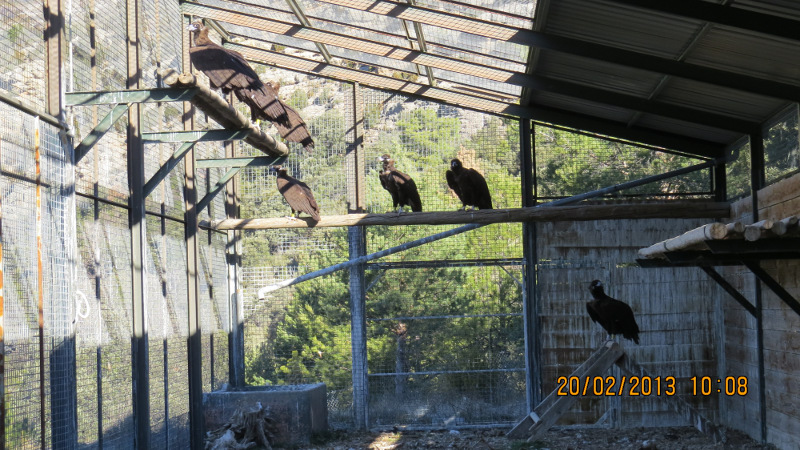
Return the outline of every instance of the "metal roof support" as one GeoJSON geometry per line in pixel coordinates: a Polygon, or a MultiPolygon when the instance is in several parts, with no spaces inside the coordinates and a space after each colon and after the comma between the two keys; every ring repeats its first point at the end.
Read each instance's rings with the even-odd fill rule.
{"type": "Polygon", "coordinates": [[[321,0],[321,1],[362,11],[404,19],[508,42],[581,56],[659,73],[667,74],[771,97],[796,101],[800,101],[800,86],[772,81],[699,65],[677,61],[652,55],[550,34],[510,26],[446,12],[430,9],[389,0],[321,0]]]}
{"type": "Polygon", "coordinates": [[[346,81],[359,83],[373,88],[398,92],[410,96],[491,114],[531,119],[544,122],[555,123],[586,131],[618,137],[632,141],[670,149],[679,149],[682,153],[708,157],[718,157],[724,155],[724,147],[718,144],[638,127],[628,127],[622,123],[599,119],[551,108],[531,107],[507,103],[444,89],[333,65],[328,65],[319,61],[279,53],[238,44],[225,43],[225,47],[242,53],[246,58],[259,63],[271,65],[294,71],[346,81]]]}
{"type": "Polygon", "coordinates": [[[247,167],[263,167],[282,164],[286,161],[286,157],[261,156],[259,157],[235,157],[220,159],[201,159],[196,161],[196,168],[200,169],[230,167],[244,168],[247,167]]]}
{"type": "Polygon", "coordinates": [[[154,88],[152,89],[136,89],[113,91],[81,92],[73,92],[65,94],[65,99],[67,106],[79,106],[107,104],[158,102],[189,101],[197,92],[198,88],[154,88]]]}
{"type": "Polygon", "coordinates": [[[756,317],[756,309],[747,299],[720,274],[712,267],[707,265],[701,265],[700,268],[705,272],[721,287],[749,313],[754,317],[756,317]]]}
{"type": "MultiPolygon", "coordinates": [[[[307,28],[312,28],[312,27],[301,6],[297,2],[296,0],[286,0],[288,5],[302,25],[307,28]]],[[[320,53],[323,57],[326,63],[330,64],[332,60],[332,57],[327,49],[326,45],[321,43],[315,43],[316,46],[320,53]]]]}
{"type": "MultiPolygon", "coordinates": [[[[419,50],[423,53],[428,53],[427,44],[420,24],[415,21],[411,21],[415,32],[417,44],[419,46],[419,50]]],[[[424,66],[426,70],[426,74],[428,79],[429,85],[434,86],[436,85],[436,81],[433,75],[431,68],[428,66],[424,66]]],[[[414,0],[406,0],[410,5],[415,5],[414,0]]],[[[407,21],[403,19],[404,28],[407,21]]],[[[413,50],[413,42],[409,39],[411,44],[413,50]]],[[[406,31],[408,33],[407,28],[406,31]]]]}
{"type": "MultiPolygon", "coordinates": [[[[761,283],[756,275],[754,281],[756,316],[756,326],[758,361],[758,373],[760,416],[761,443],[767,443],[767,409],[764,353],[763,318],[763,304],[761,283]]],[[[763,132],[750,134],[750,159],[751,163],[750,178],[751,183],[752,215],[753,224],[759,221],[759,210],[758,191],[764,187],[765,179],[764,156],[764,137],[763,132]]]]}
{"type": "Polygon", "coordinates": [[[631,6],[694,19],[774,36],[795,40],[800,40],[800,21],[780,16],[752,11],[742,8],[737,8],[727,5],[723,5],[692,0],[671,0],[667,2],[659,0],[609,0],[613,2],[631,6]]]}
{"type": "Polygon", "coordinates": [[[758,279],[766,285],[785,303],[799,315],[800,315],[800,303],[790,294],[772,277],[755,261],[747,261],[743,263],[758,279]]]}
{"type": "Polygon", "coordinates": [[[74,162],[76,164],[84,157],[105,134],[118,120],[125,116],[131,104],[117,104],[113,108],[98,124],[81,142],[75,149],[74,162]]]}
{"type": "Polygon", "coordinates": [[[168,175],[179,163],[190,150],[191,150],[195,143],[193,142],[186,142],[176,150],[173,154],[144,185],[144,196],[146,197],[150,195],[159,183],[165,179],[168,175]]]}
{"type": "MultiPolygon", "coordinates": [[[[471,76],[522,87],[530,90],[551,92],[596,102],[677,119],[726,130],[748,133],[757,128],[758,124],[722,114],[717,114],[692,108],[614,92],[536,75],[513,71],[428,53],[424,40],[420,40],[420,51],[394,46],[379,42],[366,40],[324,30],[310,29],[301,29],[291,33],[293,37],[316,43],[324,42],[339,47],[406,62],[412,62],[416,65],[426,67],[429,75],[429,85],[434,86],[431,74],[431,68],[437,68],[471,76]]],[[[210,16],[235,24],[275,33],[284,32],[291,24],[257,18],[248,17],[242,13],[235,13],[208,6],[185,4],[184,9],[200,15],[210,16]]],[[[420,28],[417,32],[417,37],[422,37],[420,28]]],[[[407,38],[414,43],[409,33],[407,38]]]]}
{"type": "Polygon", "coordinates": [[[197,209],[201,211],[207,207],[216,195],[220,193],[225,187],[228,181],[230,181],[242,168],[236,167],[228,170],[215,184],[213,188],[209,189],[208,193],[197,203],[197,209]]]}
{"type": "Polygon", "coordinates": [[[196,131],[154,132],[142,133],[142,138],[145,143],[176,143],[222,141],[246,138],[250,133],[250,129],[231,130],[223,129],[213,129],[215,130],[196,131]]]}
{"type": "Polygon", "coordinates": [[[525,262],[520,258],[504,258],[502,259],[478,259],[456,260],[434,261],[410,261],[388,262],[378,262],[365,264],[368,270],[406,269],[434,268],[451,267],[476,267],[499,266],[520,266],[525,262]]]}

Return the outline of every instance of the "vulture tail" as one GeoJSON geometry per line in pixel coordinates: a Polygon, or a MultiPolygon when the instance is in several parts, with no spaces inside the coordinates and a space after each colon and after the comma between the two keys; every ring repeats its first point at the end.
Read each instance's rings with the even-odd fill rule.
{"type": "Polygon", "coordinates": [[[284,125],[279,123],[274,123],[282,137],[288,141],[301,143],[306,150],[311,151],[314,146],[314,142],[305,123],[297,111],[293,108],[281,102],[288,115],[288,125],[284,125]]]}
{"type": "Polygon", "coordinates": [[[251,108],[251,113],[254,118],[263,118],[277,125],[289,126],[290,122],[290,118],[287,110],[284,105],[277,96],[267,94],[262,88],[245,88],[237,91],[237,97],[251,108]]]}

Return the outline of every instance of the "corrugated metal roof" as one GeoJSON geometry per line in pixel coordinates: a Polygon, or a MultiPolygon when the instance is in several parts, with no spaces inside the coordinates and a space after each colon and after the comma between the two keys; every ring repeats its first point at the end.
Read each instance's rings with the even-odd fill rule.
{"type": "MultiPolygon", "coordinates": [[[[752,133],[791,104],[800,101],[800,30],[800,2],[795,0],[675,1],[629,0],[551,0],[527,1],[471,0],[296,0],[307,21],[300,20],[286,2],[263,0],[195,0],[182,3],[184,13],[214,20],[225,30],[239,36],[262,40],[250,45],[269,50],[269,42],[313,52],[329,52],[334,59],[313,68],[316,73],[352,81],[369,79],[376,86],[392,86],[391,80],[359,75],[356,71],[388,70],[422,75],[405,91],[437,96],[437,100],[459,99],[459,105],[494,113],[518,115],[627,139],[634,137],[647,145],[684,146],[706,156],[721,155],[723,148],[752,133]],[[441,89],[422,89],[428,82],[441,89]],[[356,70],[335,69],[344,64],[356,70]],[[292,36],[280,36],[282,28],[292,36]],[[199,4],[217,7],[203,9],[199,4]]],[[[262,54],[262,61],[280,61],[287,69],[310,71],[309,63],[288,50],[280,58],[262,54]]]]}

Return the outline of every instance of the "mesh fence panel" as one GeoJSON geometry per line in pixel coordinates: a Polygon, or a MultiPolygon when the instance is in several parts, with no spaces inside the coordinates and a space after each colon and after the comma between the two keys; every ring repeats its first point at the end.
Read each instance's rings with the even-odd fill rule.
{"type": "Polygon", "coordinates": [[[800,130],[798,126],[798,107],[796,103],[770,126],[765,137],[764,146],[764,152],[765,180],[768,185],[780,179],[797,172],[800,167],[800,130]]]}
{"type": "Polygon", "coordinates": [[[0,58],[0,92],[18,99],[24,104],[34,107],[39,110],[44,110],[45,100],[45,43],[42,38],[45,25],[41,2],[30,0],[17,0],[13,1],[4,1],[0,6],[0,45],[4,49],[0,58]]]}

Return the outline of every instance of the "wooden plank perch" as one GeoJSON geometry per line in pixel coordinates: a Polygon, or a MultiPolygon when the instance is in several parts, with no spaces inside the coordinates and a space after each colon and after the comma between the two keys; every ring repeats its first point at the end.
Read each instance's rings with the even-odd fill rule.
{"type": "Polygon", "coordinates": [[[223,127],[227,129],[249,129],[251,133],[243,140],[255,148],[271,156],[285,156],[289,154],[289,149],[285,144],[266,134],[253,124],[243,115],[229,104],[219,95],[203,85],[197,83],[196,79],[191,73],[178,74],[173,68],[159,71],[165,84],[171,87],[181,88],[194,87],[199,89],[190,102],[223,127]]]}
{"type": "Polygon", "coordinates": [[[703,244],[707,240],[716,240],[725,238],[728,234],[728,227],[722,223],[715,222],[701,226],[676,237],[662,241],[646,248],[640,249],[638,253],[640,258],[648,259],[662,257],[664,253],[669,251],[684,250],[703,244]]]}
{"type": "MultiPolygon", "coordinates": [[[[323,216],[318,223],[309,218],[295,219],[279,218],[224,219],[219,221],[205,222],[201,224],[220,230],[332,227],[363,225],[430,225],[475,223],[480,224],[537,221],[541,222],[665,218],[717,218],[729,216],[729,203],[721,202],[675,202],[669,203],[612,204],[602,205],[581,205],[464,211],[445,211],[412,213],[356,214],[323,216]]],[[[725,225],[717,224],[724,229],[725,225]]]]}

